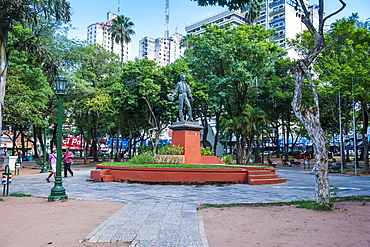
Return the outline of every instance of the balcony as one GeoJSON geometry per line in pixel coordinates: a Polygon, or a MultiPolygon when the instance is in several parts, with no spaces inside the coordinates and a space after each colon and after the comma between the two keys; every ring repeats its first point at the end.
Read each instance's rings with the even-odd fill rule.
{"type": "Polygon", "coordinates": [[[258,20],[265,20],[266,18],[266,14],[262,15],[261,15],[258,20]]]}
{"type": "Polygon", "coordinates": [[[282,16],[282,17],[271,19],[269,20],[269,24],[273,24],[279,22],[280,21],[284,21],[285,20],[285,16],[282,16]]]}
{"type": "Polygon", "coordinates": [[[285,3],[285,0],[276,0],[272,2],[269,4],[269,7],[272,8],[274,7],[285,3]]]}
{"type": "Polygon", "coordinates": [[[281,31],[285,31],[285,25],[281,26],[278,27],[272,29],[274,29],[278,32],[281,31]]]}
{"type": "Polygon", "coordinates": [[[279,8],[275,9],[268,14],[271,16],[273,16],[274,15],[285,11],[285,6],[283,5],[282,4],[279,8]]]}
{"type": "Polygon", "coordinates": [[[285,33],[281,33],[283,34],[276,34],[271,37],[272,40],[275,40],[280,39],[285,37],[285,33]]]}

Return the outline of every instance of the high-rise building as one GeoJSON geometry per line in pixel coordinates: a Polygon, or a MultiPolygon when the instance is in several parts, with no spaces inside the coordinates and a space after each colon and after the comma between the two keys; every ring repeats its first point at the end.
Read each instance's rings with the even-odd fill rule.
{"type": "Polygon", "coordinates": [[[242,24],[246,24],[244,16],[246,14],[239,11],[235,11],[227,10],[226,11],[222,11],[215,14],[199,21],[193,23],[189,25],[185,28],[187,34],[191,34],[196,35],[202,34],[206,30],[201,26],[204,24],[210,24],[214,25],[223,26],[229,23],[231,23],[233,27],[234,27],[238,26],[242,24]]]}
{"type": "MultiPolygon", "coordinates": [[[[276,43],[285,48],[285,42],[286,38],[295,38],[296,34],[303,32],[306,28],[300,19],[295,8],[296,4],[296,0],[264,0],[263,9],[260,13],[260,16],[256,23],[264,26],[268,29],[274,29],[278,32],[271,38],[276,43]]],[[[228,23],[232,23],[233,26],[238,26],[245,23],[244,18],[245,14],[239,11],[234,11],[226,10],[189,25],[185,28],[187,34],[202,34],[206,30],[201,26],[204,24],[209,24],[223,26],[228,23]]],[[[314,24],[317,25],[317,17],[318,10],[317,6],[310,6],[309,9],[311,13],[310,17],[314,24]]],[[[289,58],[297,58],[297,53],[291,49],[287,49],[289,58]]],[[[307,4],[308,0],[306,0],[307,4]]]]}
{"type": "MultiPolygon", "coordinates": [[[[263,10],[260,12],[260,16],[256,24],[264,25],[268,29],[275,29],[277,32],[271,39],[285,48],[285,42],[286,38],[292,39],[296,37],[296,34],[303,32],[306,28],[297,14],[296,5],[296,0],[264,0],[263,10]]],[[[289,58],[297,58],[297,53],[291,49],[287,49],[289,58]]],[[[308,0],[305,0],[306,4],[308,4],[308,0]]],[[[312,7],[310,10],[314,10],[312,7]]]]}
{"type": "Polygon", "coordinates": [[[131,43],[124,43],[122,49],[120,42],[116,43],[112,38],[111,30],[112,24],[112,20],[116,18],[117,15],[109,12],[107,14],[107,22],[96,23],[92,24],[87,27],[87,44],[98,44],[102,46],[106,49],[115,53],[120,56],[123,60],[125,62],[131,59],[131,43]]]}
{"type": "Polygon", "coordinates": [[[180,45],[183,35],[176,33],[168,38],[160,38],[154,39],[149,37],[145,37],[139,41],[139,58],[147,58],[156,62],[161,66],[164,66],[174,62],[174,61],[183,56],[185,48],[180,45]]]}

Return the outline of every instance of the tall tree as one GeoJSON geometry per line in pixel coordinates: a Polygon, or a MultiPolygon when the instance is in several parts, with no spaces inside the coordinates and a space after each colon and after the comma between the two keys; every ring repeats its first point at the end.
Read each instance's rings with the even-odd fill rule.
{"type": "Polygon", "coordinates": [[[294,112],[298,119],[303,123],[314,146],[314,151],[316,170],[316,186],[315,191],[317,204],[329,205],[330,192],[329,191],[328,164],[328,153],[326,147],[326,139],[325,134],[321,126],[319,102],[317,91],[309,68],[318,56],[325,46],[324,39],[324,26],[327,19],[343,10],[346,5],[343,0],[339,0],[343,6],[337,11],[324,17],[324,0],[319,0],[319,6],[318,15],[319,21],[318,28],[315,27],[310,16],[310,12],[306,3],[304,0],[299,0],[298,2],[302,8],[300,12],[301,16],[301,20],[305,25],[311,34],[314,40],[314,46],[310,53],[302,59],[297,61],[297,65],[294,71],[296,82],[294,94],[294,98],[292,104],[294,112]],[[303,94],[311,95],[311,101],[303,101],[303,94]],[[304,85],[307,85],[309,90],[304,91],[304,85]],[[308,83],[304,84],[306,79],[308,83]]]}
{"type": "MultiPolygon", "coordinates": [[[[364,161],[364,168],[366,172],[370,172],[369,161],[368,157],[369,143],[367,137],[369,118],[368,120],[370,99],[367,91],[370,85],[369,72],[369,68],[370,60],[369,56],[370,50],[369,46],[370,40],[370,30],[366,28],[366,22],[363,23],[358,21],[359,18],[357,14],[354,14],[348,18],[339,20],[332,24],[331,28],[326,35],[327,48],[324,50],[319,59],[316,67],[320,74],[320,79],[328,84],[324,89],[326,94],[334,96],[336,100],[339,91],[342,99],[347,99],[348,103],[352,97],[359,105],[362,113],[358,117],[358,123],[362,122],[362,126],[361,130],[356,130],[363,135],[363,151],[361,155],[364,161]],[[354,95],[351,94],[353,89],[354,95]]],[[[343,112],[352,110],[352,106],[347,105],[343,112]]],[[[352,117],[344,120],[352,122],[352,117]]],[[[337,117],[332,118],[337,120],[337,117]]],[[[332,106],[331,108],[337,109],[332,106]]]]}
{"type": "Polygon", "coordinates": [[[70,6],[67,0],[51,0],[47,1],[43,0],[2,0],[0,7],[0,131],[2,124],[2,114],[4,106],[4,102],[6,79],[7,74],[8,62],[10,51],[8,48],[8,43],[9,33],[14,32],[14,25],[18,23],[25,25],[37,23],[41,19],[54,19],[66,22],[70,20],[70,6]]]}
{"type": "Polygon", "coordinates": [[[266,118],[267,118],[266,114],[261,108],[257,107],[253,107],[250,105],[246,105],[245,109],[243,110],[242,117],[245,123],[243,127],[245,130],[244,134],[246,137],[247,142],[248,146],[248,154],[251,154],[253,144],[254,144],[255,141],[257,144],[256,152],[255,157],[255,162],[257,163],[261,163],[260,149],[261,137],[262,133],[266,130],[266,118]]]}
{"type": "Polygon", "coordinates": [[[124,55],[123,53],[124,49],[124,44],[128,44],[131,40],[131,36],[135,34],[135,31],[133,30],[134,24],[129,18],[123,15],[121,15],[116,17],[116,18],[112,20],[112,30],[111,28],[112,35],[112,39],[114,39],[116,43],[120,44],[121,48],[121,61],[123,62],[124,55]]]}
{"type": "Polygon", "coordinates": [[[92,142],[90,154],[94,156],[94,160],[98,161],[97,145],[99,136],[102,128],[106,126],[104,123],[109,119],[108,117],[112,109],[108,95],[101,84],[105,85],[105,81],[119,77],[119,57],[113,53],[106,50],[100,45],[95,44],[84,47],[79,47],[72,51],[70,55],[74,61],[75,69],[72,75],[72,81],[75,83],[73,92],[66,98],[66,108],[70,108],[72,112],[71,118],[73,118],[75,124],[85,136],[86,140],[92,140],[92,142]]]}
{"type": "Polygon", "coordinates": [[[266,39],[273,34],[274,30],[265,30],[261,25],[242,25],[231,30],[229,26],[222,27],[206,25],[205,27],[207,31],[201,36],[189,36],[188,41],[191,46],[186,53],[186,58],[195,80],[208,86],[203,90],[208,95],[209,101],[204,101],[202,108],[212,112],[211,116],[216,116],[216,140],[213,148],[216,149],[219,129],[220,117],[225,111],[229,116],[225,119],[232,119],[240,117],[246,105],[249,104],[255,106],[257,97],[258,81],[264,81],[268,75],[274,71],[274,64],[285,52],[281,47],[266,39]]]}
{"type": "MultiPolygon", "coordinates": [[[[166,95],[173,91],[175,83],[167,79],[164,75],[164,68],[159,67],[155,62],[147,59],[141,59],[134,62],[128,62],[123,68],[122,80],[125,88],[130,94],[128,105],[132,106],[125,109],[129,111],[141,112],[141,115],[137,116],[137,117],[147,121],[147,125],[142,125],[149,130],[152,138],[152,143],[154,148],[153,152],[155,152],[157,144],[159,140],[160,134],[171,122],[175,120],[175,106],[169,103],[166,95]]],[[[129,118],[133,118],[129,115],[125,114],[129,118]]]]}
{"type": "MultiPolygon", "coordinates": [[[[316,186],[315,190],[316,198],[316,202],[320,204],[329,205],[329,199],[330,195],[329,191],[328,168],[326,144],[326,139],[320,123],[320,117],[319,102],[316,87],[310,73],[310,67],[325,46],[324,41],[324,27],[326,20],[342,11],[346,5],[343,0],[338,0],[342,4],[341,8],[333,13],[324,16],[324,0],[318,0],[318,24],[317,28],[314,26],[306,0],[296,0],[296,7],[297,13],[311,34],[314,40],[314,46],[307,56],[297,61],[297,65],[294,72],[296,83],[292,105],[294,112],[299,120],[303,123],[313,143],[317,169],[316,176],[316,186]],[[303,102],[303,86],[306,80],[308,81],[307,85],[309,89],[304,92],[304,94],[309,94],[311,98],[311,102],[303,102]]],[[[250,4],[252,0],[232,0],[228,1],[222,0],[196,0],[200,6],[215,5],[226,6],[232,9],[240,9],[244,8],[250,4]]]]}

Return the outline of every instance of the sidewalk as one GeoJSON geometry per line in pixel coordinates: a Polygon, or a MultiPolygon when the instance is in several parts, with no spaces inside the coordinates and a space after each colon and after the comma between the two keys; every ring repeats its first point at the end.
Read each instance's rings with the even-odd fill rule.
{"type": "MultiPolygon", "coordinates": [[[[314,200],[315,176],[299,167],[278,167],[277,172],[279,177],[286,178],[287,182],[283,184],[271,185],[253,186],[246,184],[240,184],[216,186],[209,185],[199,186],[173,185],[157,185],[114,183],[96,183],[87,181],[91,168],[79,168],[74,173],[74,177],[63,178],[63,184],[69,199],[114,201],[129,202],[113,216],[104,222],[85,238],[90,242],[129,241],[134,246],[208,246],[201,219],[198,218],[196,211],[196,204],[211,203],[219,204],[224,203],[247,203],[304,200],[314,200]]],[[[46,173],[22,176],[14,176],[10,189],[10,193],[24,193],[47,198],[54,183],[45,183],[46,173]]],[[[329,174],[330,184],[338,187],[337,196],[358,196],[365,195],[370,196],[370,189],[368,185],[370,181],[370,177],[358,177],[335,174],[329,174]]]]}

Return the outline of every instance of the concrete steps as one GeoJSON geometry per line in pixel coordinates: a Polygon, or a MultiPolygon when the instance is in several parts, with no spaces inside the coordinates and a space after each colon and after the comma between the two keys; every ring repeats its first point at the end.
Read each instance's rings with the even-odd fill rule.
{"type": "Polygon", "coordinates": [[[278,178],[278,176],[275,169],[269,169],[267,170],[256,170],[248,171],[248,184],[253,185],[275,184],[284,183],[286,182],[286,179],[284,179],[278,178]]]}

